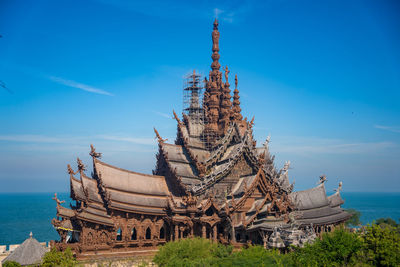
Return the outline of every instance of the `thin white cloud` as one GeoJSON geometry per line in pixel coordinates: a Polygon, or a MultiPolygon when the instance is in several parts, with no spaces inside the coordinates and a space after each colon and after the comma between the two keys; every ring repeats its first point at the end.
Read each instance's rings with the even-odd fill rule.
{"type": "Polygon", "coordinates": [[[315,138],[299,137],[279,137],[275,140],[273,136],[272,138],[270,146],[272,152],[285,153],[292,153],[305,155],[316,154],[363,154],[376,153],[397,147],[399,146],[394,143],[385,141],[379,142],[352,142],[336,139],[315,138]]]}
{"type": "Polygon", "coordinates": [[[374,128],[388,131],[396,133],[400,133],[400,127],[392,126],[375,125],[374,125],[374,128]]]}
{"type": "Polygon", "coordinates": [[[88,92],[105,95],[112,96],[114,95],[104,90],[100,89],[84,84],[75,81],[64,79],[59,77],[53,76],[49,76],[48,78],[53,81],[60,84],[70,87],[80,89],[88,92]]]}
{"type": "Polygon", "coordinates": [[[224,12],[224,11],[218,8],[214,8],[214,14],[215,18],[219,18],[219,15],[224,12]]]}
{"type": "Polygon", "coordinates": [[[22,142],[37,143],[63,143],[67,140],[66,138],[56,137],[52,137],[40,135],[0,135],[0,141],[22,142]]]}
{"type": "Polygon", "coordinates": [[[79,136],[72,137],[68,136],[56,136],[34,135],[0,135],[0,141],[4,141],[22,143],[43,143],[66,144],[88,144],[102,140],[125,142],[136,144],[145,145],[152,145],[156,144],[155,139],[153,138],[138,138],[126,136],[104,135],[89,136],[85,137],[79,136]]]}
{"type": "Polygon", "coordinates": [[[152,111],[153,113],[165,118],[171,119],[173,118],[172,115],[170,115],[166,113],[160,112],[153,110],[152,111]]]}
{"type": "Polygon", "coordinates": [[[218,8],[214,8],[213,13],[214,13],[214,17],[221,20],[231,23],[233,22],[235,12],[227,12],[224,10],[218,8]]]}
{"type": "Polygon", "coordinates": [[[104,135],[100,135],[99,138],[106,140],[116,141],[127,142],[136,144],[147,145],[152,145],[156,144],[156,142],[154,138],[138,138],[130,137],[118,136],[104,135]]]}

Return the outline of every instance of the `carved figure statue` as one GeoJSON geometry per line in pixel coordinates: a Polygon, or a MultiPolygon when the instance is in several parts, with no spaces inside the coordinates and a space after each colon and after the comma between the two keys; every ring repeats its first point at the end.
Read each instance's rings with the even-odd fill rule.
{"type": "Polygon", "coordinates": [[[228,69],[228,66],[226,66],[225,69],[225,80],[227,84],[228,82],[228,76],[230,72],[228,69]]]}
{"type": "Polygon", "coordinates": [[[213,49],[213,51],[218,51],[219,49],[219,41],[220,33],[218,31],[218,23],[217,19],[215,19],[214,24],[214,29],[212,33],[213,49]]]}

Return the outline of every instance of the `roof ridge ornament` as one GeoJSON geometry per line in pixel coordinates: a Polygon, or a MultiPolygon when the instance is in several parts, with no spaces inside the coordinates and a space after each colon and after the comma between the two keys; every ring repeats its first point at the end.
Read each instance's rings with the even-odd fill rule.
{"type": "Polygon", "coordinates": [[[155,127],[153,127],[154,131],[156,135],[156,139],[157,138],[159,143],[163,143],[169,139],[163,139],[159,134],[155,127]]]}
{"type": "Polygon", "coordinates": [[[67,166],[68,174],[73,175],[77,174],[79,172],[77,171],[75,172],[72,168],[70,164],[67,164],[67,166]]]}
{"type": "Polygon", "coordinates": [[[79,158],[78,156],[77,160],[78,170],[82,175],[82,172],[86,171],[86,167],[83,163],[79,158]]]}
{"type": "Polygon", "coordinates": [[[181,121],[175,111],[173,110],[174,119],[179,123],[177,124],[181,124],[181,121]]]}
{"type": "Polygon", "coordinates": [[[327,180],[326,176],[327,175],[323,174],[319,177],[320,179],[317,184],[324,184],[327,180]]]}
{"type": "Polygon", "coordinates": [[[94,158],[100,158],[102,157],[102,153],[100,153],[96,152],[96,150],[93,145],[94,144],[90,144],[91,151],[90,151],[89,155],[93,157],[94,158]]]}
{"type": "Polygon", "coordinates": [[[56,201],[57,205],[57,207],[61,206],[59,205],[66,202],[63,200],[64,201],[60,201],[57,197],[57,193],[55,193],[53,198],[52,199],[56,201]]]}
{"type": "Polygon", "coordinates": [[[334,189],[334,191],[338,192],[339,194],[341,190],[342,192],[342,183],[343,185],[342,181],[340,181],[337,189],[334,189]]]}

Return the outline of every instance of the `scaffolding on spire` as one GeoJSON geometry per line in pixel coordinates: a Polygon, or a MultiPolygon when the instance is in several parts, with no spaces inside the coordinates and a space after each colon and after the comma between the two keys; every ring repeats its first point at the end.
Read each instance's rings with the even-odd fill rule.
{"type": "MultiPolygon", "coordinates": [[[[204,94],[204,87],[201,78],[202,76],[194,70],[192,74],[187,75],[184,80],[183,97],[183,111],[189,118],[192,123],[198,125],[204,125],[204,110],[202,106],[204,94]]],[[[195,132],[191,134],[196,134],[195,132]]]]}

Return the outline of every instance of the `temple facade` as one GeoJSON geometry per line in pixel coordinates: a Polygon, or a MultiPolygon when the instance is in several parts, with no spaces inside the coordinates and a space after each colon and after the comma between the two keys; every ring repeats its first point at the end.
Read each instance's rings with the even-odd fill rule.
{"type": "Polygon", "coordinates": [[[177,135],[174,143],[169,143],[154,129],[158,144],[157,162],[152,174],[144,174],[119,168],[103,162],[101,156],[91,144],[90,154],[93,164],[91,175],[86,175],[86,168],[78,157],[77,172],[68,165],[70,180],[70,197],[75,201],[67,209],[55,195],[54,199],[57,204],[57,217],[51,221],[61,237],[59,241],[55,241],[51,244],[61,250],[71,247],[79,257],[130,255],[134,253],[151,253],[158,246],[172,240],[196,236],[227,244],[262,244],[266,247],[284,248],[292,244],[301,245],[313,239],[322,232],[329,231],[346,221],[351,216],[340,208],[344,202],[340,195],[341,183],[335,194],[327,196],[325,188],[325,176],[320,177],[319,185],[309,190],[294,192],[288,176],[290,162],[286,162],[282,169],[276,169],[273,156],[269,152],[269,136],[262,146],[258,147],[253,137],[254,119],[248,120],[242,116],[237,76],[235,76],[233,95],[229,81],[229,69],[220,65],[218,20],[214,21],[212,36],[212,65],[208,77],[204,78],[195,72],[187,77],[184,90],[187,99],[181,118],[173,111],[177,126],[177,135]]]}

